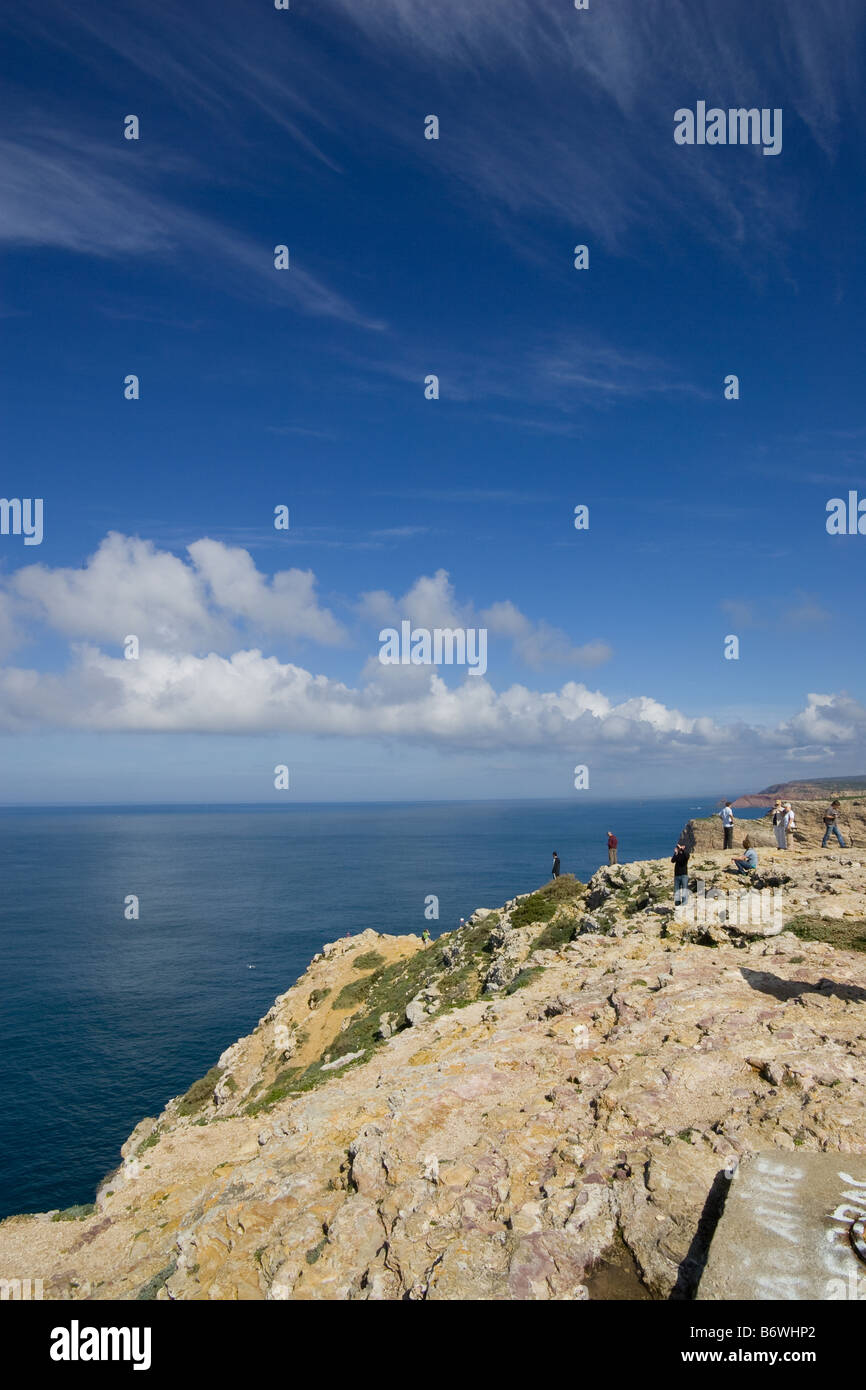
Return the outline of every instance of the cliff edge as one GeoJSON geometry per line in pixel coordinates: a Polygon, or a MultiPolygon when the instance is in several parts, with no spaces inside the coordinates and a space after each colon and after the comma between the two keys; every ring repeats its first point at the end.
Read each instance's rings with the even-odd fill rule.
{"type": "Polygon", "coordinates": [[[773,895],[773,915],[756,922],[737,910],[725,854],[699,850],[690,865],[700,910],[674,913],[670,863],[662,860],[603,867],[585,886],[566,876],[495,911],[478,911],[466,926],[431,943],[367,932],[329,944],[248,1036],[229,1046],[210,1073],[137,1128],[122,1149],[122,1165],[101,1183],[93,1207],[10,1218],[0,1225],[0,1277],[42,1279],[46,1299],[547,1299],[693,1296],[703,1265],[721,1173],[741,1156],[767,1150],[866,1153],[866,894],[857,850],[763,854],[755,887],[773,895]]]}

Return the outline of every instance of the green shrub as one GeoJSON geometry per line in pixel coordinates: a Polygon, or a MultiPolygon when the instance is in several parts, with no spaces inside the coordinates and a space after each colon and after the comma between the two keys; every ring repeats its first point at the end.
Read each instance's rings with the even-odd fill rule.
{"type": "Polygon", "coordinates": [[[155,1300],[158,1294],[177,1269],[177,1261],[166,1266],[155,1275],[141,1288],[136,1296],[136,1301],[148,1301],[155,1300]]]}
{"type": "Polygon", "coordinates": [[[361,979],[351,981],[344,986],[332,1002],[331,1010],[343,1010],[354,1007],[363,1003],[367,995],[371,981],[376,976],[368,976],[361,979]]]}
{"type": "Polygon", "coordinates": [[[571,916],[562,915],[559,919],[550,921],[533,943],[533,949],[556,949],[568,942],[573,938],[577,920],[571,916]]]}
{"type": "Polygon", "coordinates": [[[352,963],[354,969],[372,971],[377,969],[386,964],[386,957],[377,951],[371,950],[357,957],[352,963]]]}
{"type": "Polygon", "coordinates": [[[539,966],[525,967],[511,982],[504,991],[506,995],[510,995],[526,985],[543,973],[543,967],[539,966]]]}
{"type": "Polygon", "coordinates": [[[51,1218],[53,1222],[68,1221],[80,1221],[85,1220],[95,1213],[95,1203],[88,1203],[86,1204],[75,1205],[57,1212],[51,1218]]]}
{"type": "Polygon", "coordinates": [[[160,1140],[163,1132],[160,1126],[156,1126],[150,1135],[142,1142],[137,1151],[138,1156],[150,1148],[155,1146],[160,1140]]]}
{"type": "Polygon", "coordinates": [[[584,885],[572,875],[565,874],[547,884],[518,903],[511,913],[511,926],[517,928],[537,923],[549,922],[560,905],[568,903],[575,903],[583,898],[585,891],[584,885]]]}
{"type": "Polygon", "coordinates": [[[180,1099],[177,1104],[178,1113],[185,1116],[193,1114],[200,1110],[212,1099],[214,1090],[225,1069],[215,1065],[203,1077],[196,1081],[180,1099]]]}

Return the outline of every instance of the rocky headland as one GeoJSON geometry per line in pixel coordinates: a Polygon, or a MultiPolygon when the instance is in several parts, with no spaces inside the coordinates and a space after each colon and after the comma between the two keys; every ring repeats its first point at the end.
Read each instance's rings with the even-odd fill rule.
{"type": "Polygon", "coordinates": [[[863,797],[866,786],[866,776],[859,775],[840,779],[797,780],[771,785],[758,792],[741,795],[732,803],[734,807],[753,807],[772,806],[775,799],[809,801],[837,798],[863,797]]]}
{"type": "Polygon", "coordinates": [[[717,819],[691,823],[691,880],[701,911],[675,913],[667,859],[602,867],[585,886],[568,876],[493,910],[479,909],[465,926],[431,942],[368,932],[329,943],[248,1036],[228,1046],[209,1073],[136,1129],[123,1147],[121,1166],[102,1181],[91,1207],[8,1218],[0,1227],[0,1278],[41,1278],[46,1299],[532,1299],[693,1297],[704,1265],[723,1173],[745,1157],[766,1151],[866,1154],[866,843],[858,820],[854,848],[820,850],[804,814],[797,849],[784,853],[762,849],[753,890],[771,895],[775,912],[756,921],[737,909],[717,819]]]}

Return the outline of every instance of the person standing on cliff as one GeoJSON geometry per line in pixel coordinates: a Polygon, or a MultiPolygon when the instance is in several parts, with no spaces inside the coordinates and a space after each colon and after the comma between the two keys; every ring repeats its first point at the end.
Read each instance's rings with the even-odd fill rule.
{"type": "Polygon", "coordinates": [[[722,810],[719,814],[721,819],[724,833],[724,838],[723,849],[727,850],[733,847],[734,816],[730,801],[726,801],[722,810]]]}
{"type": "Polygon", "coordinates": [[[794,833],[796,825],[795,814],[790,802],[786,802],[783,809],[785,813],[784,820],[784,824],[786,839],[786,847],[793,847],[794,833]]]}
{"type": "Polygon", "coordinates": [[[785,823],[786,815],[785,810],[780,800],[777,800],[774,806],[772,818],[772,824],[777,848],[783,850],[787,848],[785,823]]]}
{"type": "Polygon", "coordinates": [[[688,865],[690,853],[681,837],[676,846],[674,853],[671,857],[671,861],[674,865],[674,906],[687,905],[689,896],[688,883],[688,865]]]}
{"type": "Polygon", "coordinates": [[[839,845],[845,849],[846,845],[839,828],[838,818],[841,809],[839,800],[834,800],[825,812],[823,818],[825,829],[821,847],[826,847],[831,834],[835,835],[839,845]]]}
{"type": "Polygon", "coordinates": [[[553,855],[552,875],[555,880],[560,876],[561,869],[559,855],[554,850],[553,855]]]}
{"type": "Polygon", "coordinates": [[[613,865],[617,864],[618,838],[610,831],[608,831],[607,838],[607,844],[609,860],[609,864],[613,865]]]}

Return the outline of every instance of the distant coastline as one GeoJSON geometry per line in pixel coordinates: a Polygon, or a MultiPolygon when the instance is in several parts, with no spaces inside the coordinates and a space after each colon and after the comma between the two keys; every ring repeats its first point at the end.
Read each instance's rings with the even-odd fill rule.
{"type": "Polygon", "coordinates": [[[849,798],[863,795],[866,790],[866,775],[849,776],[785,782],[771,785],[758,792],[741,795],[732,802],[733,808],[760,807],[771,806],[776,799],[806,801],[823,799],[827,797],[849,798]]]}

